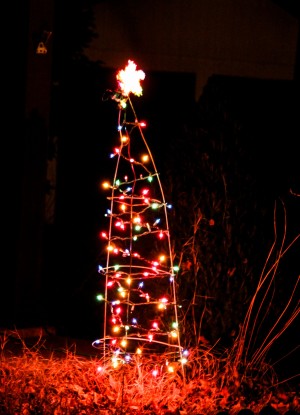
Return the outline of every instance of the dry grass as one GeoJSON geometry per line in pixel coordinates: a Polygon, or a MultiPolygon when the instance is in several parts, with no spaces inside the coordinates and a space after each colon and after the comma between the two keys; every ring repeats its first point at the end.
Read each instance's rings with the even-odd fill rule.
{"type": "Polygon", "coordinates": [[[117,369],[113,368],[110,359],[97,357],[83,357],[67,350],[60,356],[45,351],[41,339],[30,349],[21,339],[22,349],[21,353],[13,353],[7,349],[8,339],[5,334],[2,338],[2,347],[0,371],[0,414],[10,415],[17,414],[27,415],[34,414],[52,415],[89,414],[107,415],[112,414],[126,415],[133,414],[190,414],[215,414],[219,411],[225,410],[234,415],[244,408],[250,408],[257,414],[265,405],[270,405],[279,412],[284,413],[288,410],[300,411],[299,398],[296,390],[283,389],[278,383],[276,375],[271,367],[260,362],[260,370],[237,371],[230,352],[219,354],[208,348],[191,350],[184,376],[179,364],[172,374],[166,370],[166,356],[149,356],[137,357],[129,364],[123,364],[117,369]],[[158,370],[157,376],[152,375],[153,368],[158,370]]]}

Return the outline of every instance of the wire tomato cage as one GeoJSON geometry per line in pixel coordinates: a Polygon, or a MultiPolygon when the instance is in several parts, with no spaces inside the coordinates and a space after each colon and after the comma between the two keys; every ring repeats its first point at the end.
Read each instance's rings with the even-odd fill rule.
{"type": "Polygon", "coordinates": [[[117,73],[118,91],[107,91],[107,96],[116,102],[118,110],[118,143],[110,155],[115,164],[115,171],[112,182],[103,182],[103,188],[110,193],[107,197],[109,205],[105,215],[108,222],[107,230],[100,233],[106,245],[106,264],[97,268],[105,286],[103,295],[99,294],[98,299],[104,302],[103,320],[103,337],[94,341],[93,346],[103,351],[103,355],[111,357],[115,365],[129,363],[137,356],[160,354],[166,356],[168,368],[172,367],[168,362],[177,362],[178,366],[186,362],[187,353],[180,344],[180,329],[178,321],[178,309],[176,295],[176,275],[178,268],[173,263],[167,211],[173,207],[166,202],[160,178],[151,152],[144,135],[145,123],[138,120],[131,97],[142,95],[141,81],[145,78],[144,72],[136,69],[136,64],[129,60],[126,68],[117,73]]]}

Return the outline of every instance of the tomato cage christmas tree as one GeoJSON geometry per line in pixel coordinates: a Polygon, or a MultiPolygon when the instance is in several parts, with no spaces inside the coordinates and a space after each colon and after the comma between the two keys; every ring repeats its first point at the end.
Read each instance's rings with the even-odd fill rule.
{"type": "Polygon", "coordinates": [[[136,64],[129,60],[125,69],[118,72],[116,76],[118,87],[117,91],[108,91],[108,97],[115,101],[118,109],[118,123],[117,127],[119,142],[110,156],[115,162],[115,172],[111,183],[107,182],[102,184],[108,193],[109,207],[105,215],[108,222],[108,229],[100,233],[106,244],[106,264],[99,266],[99,273],[105,282],[105,293],[97,298],[104,301],[104,328],[103,338],[94,341],[93,346],[103,350],[104,356],[111,356],[115,365],[131,362],[134,356],[150,355],[159,353],[166,357],[166,364],[172,371],[170,362],[186,363],[185,353],[180,344],[180,330],[178,322],[178,313],[176,294],[176,268],[173,264],[169,226],[167,213],[171,206],[166,203],[162,186],[153,157],[144,136],[145,123],[138,121],[131,96],[142,96],[141,82],[145,77],[143,70],[136,70],[136,64]]]}

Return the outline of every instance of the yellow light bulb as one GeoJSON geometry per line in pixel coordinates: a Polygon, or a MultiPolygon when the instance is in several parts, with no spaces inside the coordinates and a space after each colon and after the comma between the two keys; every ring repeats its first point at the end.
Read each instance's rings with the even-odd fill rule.
{"type": "Polygon", "coordinates": [[[168,372],[173,373],[174,371],[174,367],[170,365],[168,367],[168,372]]]}
{"type": "Polygon", "coordinates": [[[108,182],[104,182],[102,185],[102,186],[104,189],[108,189],[110,187],[110,183],[108,182]]]}

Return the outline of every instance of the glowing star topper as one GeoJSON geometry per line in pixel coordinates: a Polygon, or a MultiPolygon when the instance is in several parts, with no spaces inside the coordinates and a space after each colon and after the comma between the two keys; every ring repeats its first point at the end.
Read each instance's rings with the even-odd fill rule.
{"type": "Polygon", "coordinates": [[[117,74],[117,79],[121,90],[123,95],[127,96],[132,93],[138,96],[142,96],[142,88],[140,84],[140,81],[145,79],[145,73],[141,70],[136,70],[137,65],[132,61],[128,59],[128,64],[124,70],[120,70],[117,74]]]}

